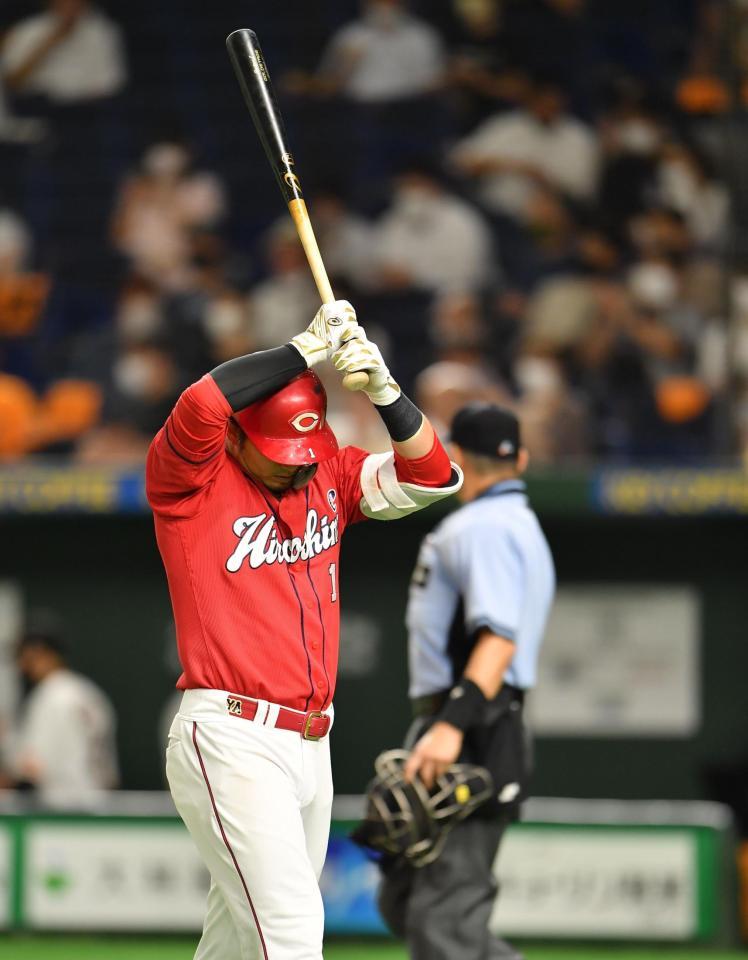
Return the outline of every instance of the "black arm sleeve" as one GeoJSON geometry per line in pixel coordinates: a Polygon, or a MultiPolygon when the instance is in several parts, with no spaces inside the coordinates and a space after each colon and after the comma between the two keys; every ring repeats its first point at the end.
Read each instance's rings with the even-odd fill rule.
{"type": "Polygon", "coordinates": [[[295,347],[289,343],[279,347],[257,352],[234,359],[222,364],[211,371],[211,376],[229,403],[233,411],[237,412],[278,390],[307,369],[306,361],[295,347]]]}
{"type": "Polygon", "coordinates": [[[423,413],[402,393],[393,403],[384,406],[374,405],[385,425],[392,440],[396,442],[405,441],[416,435],[423,421],[423,413]]]}

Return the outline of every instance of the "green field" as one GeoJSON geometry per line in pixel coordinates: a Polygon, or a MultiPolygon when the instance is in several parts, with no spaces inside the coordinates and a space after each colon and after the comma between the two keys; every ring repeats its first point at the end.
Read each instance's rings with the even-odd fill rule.
{"type": "MultiPolygon", "coordinates": [[[[82,938],[50,937],[0,937],[0,960],[192,960],[195,940],[152,939],[82,938]]],[[[702,950],[672,950],[664,948],[638,949],[607,947],[528,948],[526,952],[527,960],[595,960],[606,957],[622,960],[746,960],[746,952],[714,952],[702,950]]],[[[325,960],[406,960],[406,954],[401,948],[388,944],[371,944],[337,943],[326,947],[325,960]]]]}

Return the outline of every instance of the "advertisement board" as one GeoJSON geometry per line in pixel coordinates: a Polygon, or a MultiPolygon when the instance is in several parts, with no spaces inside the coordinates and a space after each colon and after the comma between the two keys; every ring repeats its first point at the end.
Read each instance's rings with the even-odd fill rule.
{"type": "MultiPolygon", "coordinates": [[[[25,924],[36,929],[79,930],[200,931],[210,879],[182,823],[139,823],[135,821],[100,824],[93,820],[88,823],[30,823],[26,832],[24,907],[25,924]]],[[[326,907],[326,931],[336,933],[386,933],[375,904],[375,893],[378,880],[377,867],[340,832],[333,832],[321,884],[326,907]]]]}
{"type": "Polygon", "coordinates": [[[697,933],[697,853],[695,835],[687,830],[609,829],[527,827],[516,828],[508,833],[495,866],[501,893],[492,917],[491,928],[500,935],[609,939],[688,940],[697,933]]]}
{"type": "Polygon", "coordinates": [[[698,594],[689,586],[671,586],[589,584],[560,587],[552,610],[539,663],[538,683],[529,700],[526,716],[533,731],[545,737],[690,737],[701,723],[699,672],[700,609],[698,594]]]}
{"type": "MultiPolygon", "coordinates": [[[[491,920],[492,929],[501,936],[528,938],[689,941],[715,939],[724,920],[718,905],[728,894],[723,867],[725,827],[688,825],[639,825],[601,820],[597,822],[526,822],[513,825],[506,834],[495,868],[501,892],[491,920]]],[[[181,821],[167,817],[108,816],[85,818],[13,817],[0,818],[0,925],[32,930],[165,932],[200,932],[209,884],[208,875],[181,821]]],[[[378,867],[347,838],[348,822],[334,822],[326,866],[321,879],[328,934],[367,935],[387,932],[376,907],[378,867]]]]}
{"type": "Polygon", "coordinates": [[[181,822],[142,824],[137,821],[103,824],[93,820],[89,823],[30,823],[26,832],[24,902],[25,923],[34,929],[91,930],[191,931],[200,929],[209,883],[208,874],[181,822]]]}

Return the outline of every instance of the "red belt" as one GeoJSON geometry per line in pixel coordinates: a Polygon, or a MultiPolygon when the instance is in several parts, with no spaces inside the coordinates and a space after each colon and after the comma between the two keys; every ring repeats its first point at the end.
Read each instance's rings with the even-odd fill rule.
{"type": "MultiPolygon", "coordinates": [[[[317,741],[326,736],[330,729],[331,719],[329,714],[318,711],[309,711],[305,713],[280,706],[274,723],[269,724],[277,728],[292,731],[300,734],[304,740],[317,741]]],[[[259,704],[257,700],[234,696],[227,696],[227,709],[229,714],[245,720],[254,721],[258,712],[259,704]]],[[[268,724],[269,711],[261,725],[268,724]]]]}

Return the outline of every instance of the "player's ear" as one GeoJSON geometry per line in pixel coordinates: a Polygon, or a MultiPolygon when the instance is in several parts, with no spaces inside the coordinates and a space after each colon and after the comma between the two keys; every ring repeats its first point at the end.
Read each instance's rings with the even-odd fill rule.
{"type": "Polygon", "coordinates": [[[517,471],[518,475],[522,475],[527,469],[530,460],[530,456],[527,448],[521,446],[517,456],[517,471]]]}

